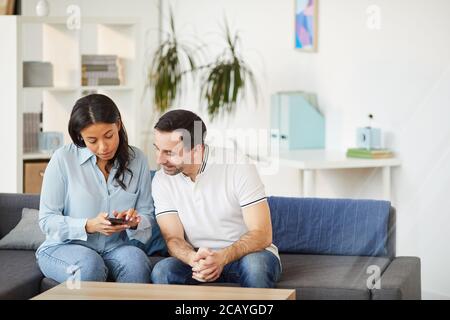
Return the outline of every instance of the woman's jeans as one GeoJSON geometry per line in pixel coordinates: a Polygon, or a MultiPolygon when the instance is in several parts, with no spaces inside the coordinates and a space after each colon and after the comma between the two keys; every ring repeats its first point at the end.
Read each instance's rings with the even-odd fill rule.
{"type": "MultiPolygon", "coordinates": [[[[280,262],[274,254],[264,249],[263,251],[252,253],[245,256],[238,260],[228,264],[224,268],[220,277],[214,282],[231,283],[239,283],[241,287],[266,288],[273,288],[280,277],[281,271],[281,267],[280,262]]],[[[154,266],[151,277],[153,283],[162,284],[185,284],[192,285],[201,283],[192,278],[192,267],[173,257],[169,257],[159,262],[154,266]]]]}
{"type": "Polygon", "coordinates": [[[118,247],[108,252],[98,253],[94,250],[84,246],[75,244],[63,244],[45,249],[38,254],[38,263],[42,272],[46,277],[51,278],[61,283],[65,281],[70,277],[81,281],[102,281],[111,280],[119,282],[134,283],[149,283],[152,268],[148,258],[142,250],[134,246],[124,245],[118,247]]]}

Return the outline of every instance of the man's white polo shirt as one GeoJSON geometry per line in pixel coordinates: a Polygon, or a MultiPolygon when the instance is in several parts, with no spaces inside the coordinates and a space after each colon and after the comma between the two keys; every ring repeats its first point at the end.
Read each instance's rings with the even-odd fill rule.
{"type": "MultiPolygon", "coordinates": [[[[246,157],[231,150],[210,147],[206,144],[202,165],[194,182],[182,173],[172,176],[165,174],[162,169],[156,173],[152,183],[152,193],[154,200],[156,218],[169,214],[177,214],[184,228],[186,240],[195,248],[205,247],[217,250],[230,246],[248,231],[243,218],[243,209],[263,201],[267,201],[264,188],[256,168],[246,157]]],[[[272,252],[279,258],[277,247],[273,244],[266,249],[272,252]]]]}

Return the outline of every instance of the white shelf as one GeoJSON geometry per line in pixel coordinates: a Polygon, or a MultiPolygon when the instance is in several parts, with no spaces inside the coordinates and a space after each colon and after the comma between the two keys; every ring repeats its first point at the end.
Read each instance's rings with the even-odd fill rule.
{"type": "Polygon", "coordinates": [[[22,157],[23,161],[32,160],[48,160],[50,159],[52,155],[51,154],[43,153],[24,153],[22,157]]]}
{"type": "Polygon", "coordinates": [[[346,156],[345,152],[333,150],[320,149],[318,150],[296,150],[285,152],[280,152],[279,158],[280,164],[300,169],[342,169],[365,168],[370,168],[390,166],[399,166],[401,163],[400,159],[395,157],[391,158],[375,159],[351,158],[346,156]]]}
{"type": "MultiPolygon", "coordinates": [[[[81,17],[81,23],[94,24],[116,25],[131,26],[140,23],[140,19],[133,17],[81,17]]],[[[68,17],[47,17],[25,16],[19,16],[19,18],[22,23],[45,24],[64,25],[67,23],[68,17]]]]}
{"type": "Polygon", "coordinates": [[[117,86],[78,86],[56,87],[24,87],[23,89],[27,91],[39,91],[56,92],[79,91],[86,91],[100,90],[111,91],[126,91],[133,90],[135,89],[131,86],[124,86],[121,85],[117,86]]]}
{"type": "Polygon", "coordinates": [[[248,154],[251,158],[256,159],[260,162],[271,163],[275,162],[283,166],[305,170],[347,169],[366,168],[388,167],[392,167],[401,165],[401,160],[395,157],[391,158],[375,159],[351,158],[346,156],[346,153],[342,151],[322,149],[312,149],[310,150],[303,150],[281,151],[277,154],[260,156],[259,157],[253,154],[248,154]]]}
{"type": "Polygon", "coordinates": [[[140,104],[139,94],[140,86],[136,85],[139,81],[142,68],[141,45],[139,40],[141,36],[140,19],[132,17],[81,17],[81,30],[72,30],[67,27],[68,17],[0,16],[0,36],[2,43],[0,54],[0,83],[4,93],[0,98],[0,105],[9,107],[0,112],[0,131],[2,136],[8,136],[3,152],[9,155],[2,160],[1,173],[4,178],[0,183],[0,192],[23,192],[23,162],[30,160],[47,160],[51,158],[51,154],[37,153],[23,154],[23,113],[28,112],[38,112],[42,109],[43,117],[43,132],[63,132],[65,144],[70,143],[71,139],[67,131],[67,126],[74,103],[87,91],[95,91],[107,94],[118,106],[128,130],[130,144],[140,146],[138,108],[140,104]],[[122,60],[124,85],[88,86],[81,86],[82,69],[81,58],[83,54],[116,55],[122,60]],[[48,87],[23,87],[23,61],[49,61],[53,67],[53,82],[56,86],[48,87]]]}
{"type": "Polygon", "coordinates": [[[115,90],[120,91],[124,91],[133,90],[135,89],[131,86],[82,86],[78,88],[81,90],[100,90],[113,91],[115,90]]]}
{"type": "MultiPolygon", "coordinates": [[[[401,160],[397,157],[382,159],[364,159],[347,157],[345,152],[332,150],[321,149],[317,150],[302,150],[282,151],[278,154],[274,154],[257,158],[256,162],[258,162],[265,167],[268,165],[275,167],[279,165],[297,169],[301,172],[301,187],[303,197],[315,197],[315,171],[320,170],[351,169],[368,168],[382,168],[382,185],[383,195],[382,199],[387,200],[391,200],[391,167],[401,166],[401,160]]],[[[255,160],[255,155],[247,154],[255,160]]]]}

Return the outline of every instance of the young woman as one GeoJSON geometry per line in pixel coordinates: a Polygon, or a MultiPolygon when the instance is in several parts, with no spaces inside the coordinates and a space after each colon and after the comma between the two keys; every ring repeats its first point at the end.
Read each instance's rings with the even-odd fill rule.
{"type": "Polygon", "coordinates": [[[45,172],[40,202],[39,223],[40,227],[46,235],[46,241],[41,245],[36,254],[39,266],[46,277],[62,282],[72,276],[83,281],[100,281],[113,280],[119,282],[150,282],[151,265],[146,255],[141,249],[127,244],[128,239],[134,239],[144,243],[151,238],[151,213],[153,209],[153,202],[151,196],[151,179],[146,157],[139,149],[129,146],[126,132],[119,110],[113,101],[105,95],[93,94],[78,100],[73,108],[68,127],[73,143],[65,146],[56,151],[52,157],[45,172]],[[108,218],[124,219],[124,223],[114,225],[108,218]]]}

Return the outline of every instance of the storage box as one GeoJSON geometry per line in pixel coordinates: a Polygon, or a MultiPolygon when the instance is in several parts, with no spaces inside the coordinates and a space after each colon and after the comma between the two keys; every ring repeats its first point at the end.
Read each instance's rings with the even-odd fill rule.
{"type": "Polygon", "coordinates": [[[323,116],[316,107],[310,103],[314,100],[308,99],[308,95],[302,92],[288,92],[286,93],[278,93],[273,95],[271,101],[271,136],[272,142],[279,143],[280,150],[311,149],[321,149],[325,148],[325,120],[323,116]]]}
{"type": "Polygon", "coordinates": [[[50,62],[28,61],[24,61],[23,64],[23,87],[53,87],[53,66],[50,62]]]}
{"type": "Polygon", "coordinates": [[[23,192],[26,193],[36,194],[40,194],[45,170],[48,164],[48,161],[32,161],[28,162],[24,162],[24,182],[23,186],[24,186],[23,192]]]}

